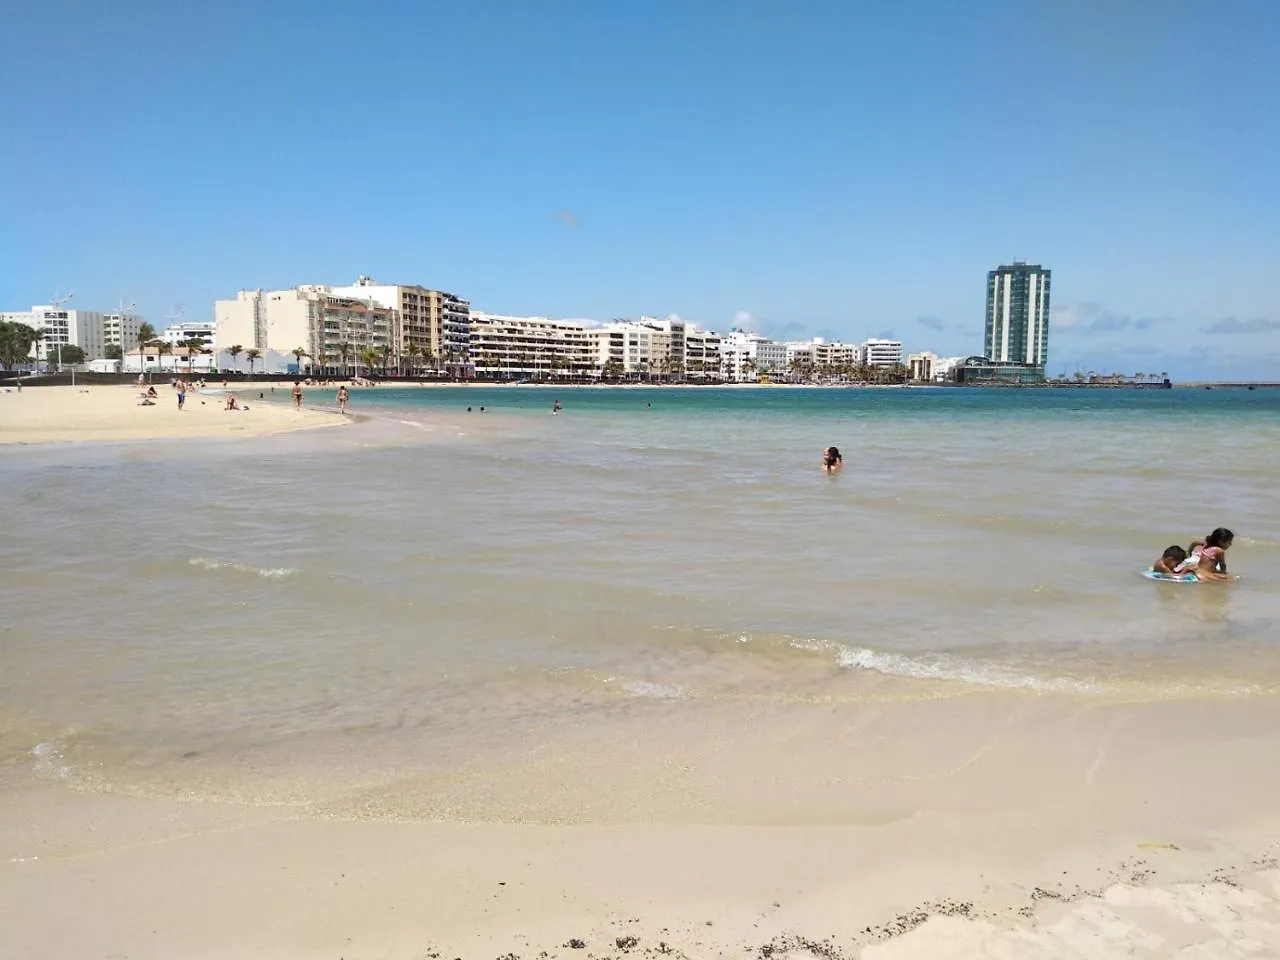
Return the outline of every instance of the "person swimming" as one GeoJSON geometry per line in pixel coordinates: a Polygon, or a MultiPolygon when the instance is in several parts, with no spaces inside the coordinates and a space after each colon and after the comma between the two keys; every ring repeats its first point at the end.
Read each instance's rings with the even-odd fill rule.
{"type": "Polygon", "coordinates": [[[823,458],[823,467],[827,473],[832,473],[842,468],[843,460],[842,456],[838,448],[834,446],[830,446],[824,451],[823,458]]]}
{"type": "Polygon", "coordinates": [[[1226,528],[1217,528],[1205,538],[1193,540],[1186,556],[1174,569],[1175,574],[1194,574],[1200,581],[1229,581],[1237,578],[1228,574],[1225,563],[1225,552],[1232,545],[1234,538],[1233,532],[1226,528]]]}
{"type": "Polygon", "coordinates": [[[1180,565],[1188,558],[1188,553],[1179,545],[1174,544],[1168,547],[1152,565],[1152,572],[1173,576],[1186,572],[1179,569],[1180,565]]]}

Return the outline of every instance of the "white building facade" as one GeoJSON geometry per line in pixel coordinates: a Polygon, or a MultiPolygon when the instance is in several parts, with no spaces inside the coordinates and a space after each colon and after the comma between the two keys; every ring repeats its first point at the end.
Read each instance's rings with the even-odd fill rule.
{"type": "MultiPolygon", "coordinates": [[[[212,323],[196,322],[185,322],[171,325],[161,332],[159,339],[173,346],[185,346],[189,340],[200,340],[205,350],[217,350],[216,325],[212,323]]],[[[136,342],[136,327],[133,338],[136,342]]]]}
{"type": "Polygon", "coordinates": [[[885,367],[898,365],[902,363],[903,357],[902,343],[900,341],[878,338],[872,338],[862,343],[861,358],[862,364],[869,367],[885,367]]]}
{"type": "Polygon", "coordinates": [[[0,319],[30,326],[42,334],[30,353],[31,359],[47,362],[56,367],[59,363],[59,347],[69,345],[78,347],[84,352],[86,361],[103,358],[105,352],[104,315],[99,311],[71,310],[51,305],[36,305],[28,311],[0,313],[0,319]]]}
{"type": "Polygon", "coordinates": [[[469,315],[469,356],[474,375],[492,379],[552,379],[583,376],[593,372],[591,344],[583,324],[541,317],[515,317],[471,311],[469,315]]]}

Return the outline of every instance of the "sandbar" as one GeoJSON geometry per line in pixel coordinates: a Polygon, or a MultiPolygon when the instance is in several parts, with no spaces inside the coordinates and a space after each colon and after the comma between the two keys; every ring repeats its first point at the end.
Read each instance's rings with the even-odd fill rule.
{"type": "Polygon", "coordinates": [[[0,389],[0,444],[232,437],[252,437],[347,423],[351,420],[334,411],[306,408],[295,410],[290,404],[257,402],[257,392],[241,389],[232,391],[247,410],[226,411],[225,398],[219,391],[188,392],[184,409],[178,410],[176,392],[168,385],[158,386],[155,406],[138,406],[138,388],[128,385],[50,386],[0,389]]]}

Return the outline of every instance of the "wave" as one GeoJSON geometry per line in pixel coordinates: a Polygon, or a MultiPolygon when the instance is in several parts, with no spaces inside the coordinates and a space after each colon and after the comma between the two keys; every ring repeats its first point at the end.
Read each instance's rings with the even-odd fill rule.
{"type": "Polygon", "coordinates": [[[252,574],[263,578],[277,580],[286,578],[298,572],[292,568],[260,568],[245,564],[202,557],[192,557],[188,560],[190,565],[210,570],[228,570],[236,572],[252,574]]]}
{"type": "Polygon", "coordinates": [[[688,698],[688,692],[682,687],[676,684],[656,682],[624,677],[607,677],[602,679],[603,684],[616,685],[629,694],[634,697],[645,699],[684,699],[688,698]]]}
{"type": "Polygon", "coordinates": [[[874,651],[868,648],[842,648],[837,656],[837,662],[844,668],[867,670],[894,677],[959,682],[988,687],[1064,693],[1101,693],[1105,688],[1093,682],[1069,677],[1045,678],[1022,673],[1003,665],[936,655],[911,656],[874,651]]]}
{"type": "Polygon", "coordinates": [[[1075,693],[1097,693],[1109,689],[1090,680],[1070,677],[1049,678],[1021,672],[1011,666],[995,662],[963,658],[945,654],[924,653],[913,655],[886,652],[864,647],[853,647],[830,641],[814,639],[791,639],[787,644],[795,649],[823,654],[833,658],[838,666],[845,669],[868,671],[895,678],[953,682],[991,688],[1028,690],[1040,692],[1075,693]]]}

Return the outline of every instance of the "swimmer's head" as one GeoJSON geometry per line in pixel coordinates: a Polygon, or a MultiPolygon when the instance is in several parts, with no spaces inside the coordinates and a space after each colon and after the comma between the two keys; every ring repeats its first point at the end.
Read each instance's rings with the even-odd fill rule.
{"type": "Polygon", "coordinates": [[[1226,528],[1215,528],[1206,539],[1206,546],[1211,547],[1219,547],[1225,550],[1231,546],[1234,538],[1232,531],[1226,528]]]}
{"type": "Polygon", "coordinates": [[[1180,545],[1173,545],[1165,549],[1162,555],[1162,559],[1169,565],[1174,566],[1183,562],[1187,557],[1187,553],[1180,545]]]}

